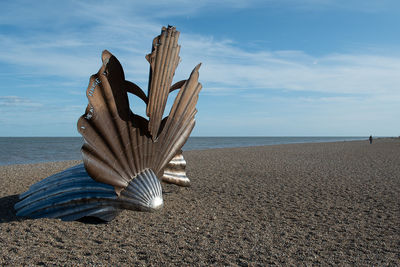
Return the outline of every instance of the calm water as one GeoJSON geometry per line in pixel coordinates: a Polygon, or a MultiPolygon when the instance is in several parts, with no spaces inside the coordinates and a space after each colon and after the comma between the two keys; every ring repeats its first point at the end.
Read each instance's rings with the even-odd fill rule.
{"type": "MultiPolygon", "coordinates": [[[[81,159],[80,149],[84,140],[80,137],[0,137],[0,165],[35,163],[52,161],[75,160],[81,159]]],[[[190,137],[182,150],[198,150],[214,148],[242,147],[247,146],[257,146],[281,144],[321,142],[349,141],[354,140],[366,140],[368,137],[190,137]]]]}

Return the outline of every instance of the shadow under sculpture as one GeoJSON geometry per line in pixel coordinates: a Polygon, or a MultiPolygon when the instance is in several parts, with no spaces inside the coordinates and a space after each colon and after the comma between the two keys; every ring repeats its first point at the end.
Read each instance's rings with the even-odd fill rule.
{"type": "Polygon", "coordinates": [[[109,222],[123,209],[150,211],[160,209],[163,205],[161,181],[188,187],[189,181],[185,173],[186,162],[183,158],[181,149],[188,138],[195,124],[196,105],[201,85],[198,81],[200,63],[195,67],[188,80],[178,82],[171,86],[174,74],[180,59],[179,54],[180,47],[177,43],[179,34],[174,27],[168,26],[168,28],[163,27],[160,35],[153,40],[152,51],[146,58],[150,64],[148,96],[135,84],[125,79],[123,69],[117,58],[107,51],[102,52],[102,65],[97,74],[92,75],[86,92],[89,102],[85,112],[78,121],[78,130],[84,138],[85,143],[82,147],[83,163],[46,178],[30,187],[28,191],[20,195],[20,200],[15,206],[18,216],[37,218],[59,218],[66,221],[77,220],[86,217],[95,217],[109,222]],[[147,105],[146,113],[150,120],[132,113],[129,107],[128,92],[140,97],[147,105]],[[168,116],[162,119],[169,92],[180,88],[168,116]]]}

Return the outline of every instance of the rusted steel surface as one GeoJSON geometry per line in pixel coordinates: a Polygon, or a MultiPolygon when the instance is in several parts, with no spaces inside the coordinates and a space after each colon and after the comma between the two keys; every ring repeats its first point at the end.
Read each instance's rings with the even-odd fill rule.
{"type": "Polygon", "coordinates": [[[102,54],[102,65],[97,73],[91,76],[86,92],[89,103],[84,114],[78,120],[78,130],[84,138],[85,143],[82,147],[83,164],[47,178],[31,187],[28,191],[20,196],[21,200],[15,207],[19,215],[34,217],[51,217],[72,220],[87,216],[96,216],[107,221],[112,219],[120,209],[145,210],[151,211],[161,208],[163,204],[160,180],[188,187],[189,181],[185,173],[186,164],[180,150],[187,140],[195,124],[196,105],[201,86],[198,81],[200,64],[195,67],[187,80],[180,81],[171,86],[175,70],[180,60],[179,55],[180,46],[177,44],[179,33],[173,26],[167,28],[163,27],[160,35],[153,40],[152,52],[146,57],[150,64],[150,69],[148,95],[137,85],[125,79],[123,68],[115,56],[105,50],[102,54]],[[149,120],[133,113],[129,108],[128,92],[142,99],[147,105],[146,111],[149,120]],[[162,119],[169,92],[179,89],[168,116],[162,119]]]}

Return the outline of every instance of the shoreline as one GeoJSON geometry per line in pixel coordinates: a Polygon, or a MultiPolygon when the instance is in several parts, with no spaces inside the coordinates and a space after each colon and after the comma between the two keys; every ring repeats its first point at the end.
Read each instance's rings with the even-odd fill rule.
{"type": "MultiPolygon", "coordinates": [[[[209,148],[201,149],[183,150],[184,154],[185,153],[192,151],[206,151],[216,149],[225,149],[246,148],[260,147],[269,146],[282,146],[286,145],[307,144],[317,144],[332,143],[353,142],[368,142],[368,138],[364,139],[366,140],[348,140],[338,141],[310,142],[306,142],[278,144],[257,145],[251,146],[226,147],[221,147],[209,148]]],[[[0,168],[5,166],[24,165],[46,164],[47,163],[57,163],[77,161],[81,161],[81,159],[71,159],[69,160],[65,160],[47,161],[28,163],[23,163],[7,164],[1,165],[0,163],[0,168]]],[[[395,140],[400,140],[400,137],[376,137],[375,139],[374,137],[374,142],[379,141],[388,141],[392,140],[397,141],[395,140]]]]}
{"type": "MultiPolygon", "coordinates": [[[[77,160],[81,159],[81,154],[80,150],[83,144],[83,140],[81,137],[63,138],[54,137],[54,138],[0,138],[0,145],[3,153],[0,154],[0,166],[18,164],[29,164],[49,162],[54,161],[77,160]]],[[[360,140],[361,137],[190,137],[183,148],[184,151],[201,150],[216,148],[226,148],[239,147],[258,146],[297,143],[305,143],[328,142],[360,140]]]]}
{"type": "Polygon", "coordinates": [[[171,265],[297,265],[301,264],[334,265],[399,265],[400,250],[398,246],[400,210],[400,138],[376,139],[372,145],[366,141],[350,141],[315,143],[306,143],[184,151],[191,187],[183,188],[172,185],[162,184],[165,207],[161,211],[153,213],[124,211],[108,224],[91,224],[79,222],[64,222],[54,219],[26,219],[16,217],[12,208],[21,193],[34,183],[44,178],[81,162],[80,160],[31,164],[7,165],[0,166],[0,241],[0,265],[66,264],[133,265],[160,265],[167,263],[171,265]]]}

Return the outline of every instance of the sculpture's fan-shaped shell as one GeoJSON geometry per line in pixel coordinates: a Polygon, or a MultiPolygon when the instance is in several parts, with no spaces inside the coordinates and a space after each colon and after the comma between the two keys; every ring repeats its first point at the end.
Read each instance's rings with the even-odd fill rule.
{"type": "Polygon", "coordinates": [[[36,218],[46,217],[73,220],[88,216],[95,216],[107,221],[112,219],[122,209],[144,210],[149,211],[161,208],[163,204],[161,186],[158,178],[171,183],[186,186],[190,183],[185,174],[185,162],[180,151],[190,134],[195,124],[196,105],[201,86],[198,81],[200,64],[195,67],[188,80],[180,81],[171,86],[173,76],[179,61],[179,53],[180,47],[177,43],[179,34],[174,27],[162,28],[162,34],[154,39],[152,52],[147,58],[151,66],[148,96],[135,84],[126,80],[121,64],[108,50],[102,53],[102,65],[98,73],[91,76],[87,90],[88,104],[85,113],[78,121],[78,130],[84,138],[85,143],[82,148],[83,164],[49,177],[34,185],[26,192],[20,195],[21,200],[15,206],[18,215],[36,218]],[[147,103],[147,113],[150,121],[132,113],[129,107],[127,92],[133,93],[147,103]],[[169,92],[176,89],[180,89],[167,118],[162,119],[169,92]]]}
{"type": "Polygon", "coordinates": [[[107,51],[103,51],[103,65],[97,74],[92,76],[87,91],[89,102],[86,112],[78,121],[78,129],[84,138],[85,143],[82,149],[84,163],[87,171],[91,177],[97,181],[112,185],[118,195],[126,188],[131,180],[138,174],[146,169],[152,170],[158,177],[162,176],[164,168],[183,146],[194,126],[195,107],[201,86],[198,82],[198,71],[200,64],[194,69],[189,78],[182,86],[175,100],[170,113],[163,121],[158,141],[154,143],[148,131],[148,120],[133,114],[130,110],[126,91],[124,89],[125,80],[122,68],[118,60],[107,51]]]}
{"type": "Polygon", "coordinates": [[[162,176],[161,180],[164,182],[178,185],[183,186],[190,186],[190,181],[186,175],[185,169],[186,167],[186,162],[182,154],[181,150],[177,155],[175,155],[173,159],[168,163],[164,170],[163,176],[162,176]]]}
{"type": "Polygon", "coordinates": [[[86,113],[78,120],[78,129],[86,141],[82,149],[83,158],[86,169],[91,177],[97,181],[109,184],[115,187],[117,194],[121,192],[136,175],[145,169],[151,167],[151,162],[155,147],[152,145],[152,141],[147,131],[147,120],[135,115],[130,111],[128,97],[124,86],[125,82],[124,74],[121,66],[118,60],[107,51],[103,51],[103,65],[97,74],[92,76],[87,91],[87,95],[89,102],[86,113]]]}
{"type": "Polygon", "coordinates": [[[49,177],[31,186],[28,191],[20,195],[20,200],[15,206],[18,216],[24,216],[34,218],[59,218],[66,221],[75,220],[88,216],[97,217],[105,221],[110,221],[119,213],[121,209],[127,209],[145,211],[152,211],[161,208],[163,204],[161,185],[154,173],[150,170],[146,170],[135,177],[128,185],[119,198],[111,186],[103,183],[97,182],[90,177],[85,170],[83,164],[81,164],[49,177]]]}
{"type": "Polygon", "coordinates": [[[176,69],[180,60],[179,55],[180,47],[178,44],[179,32],[173,27],[169,27],[167,28],[163,27],[161,34],[154,39],[153,42],[152,53],[146,56],[150,64],[150,68],[149,91],[148,95],[149,99],[146,112],[149,119],[149,130],[153,140],[157,140],[160,126],[167,101],[168,95],[170,91],[173,77],[176,69]]]}

